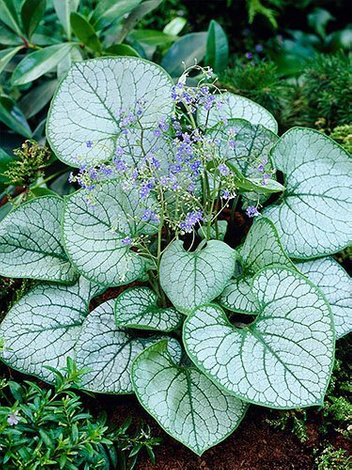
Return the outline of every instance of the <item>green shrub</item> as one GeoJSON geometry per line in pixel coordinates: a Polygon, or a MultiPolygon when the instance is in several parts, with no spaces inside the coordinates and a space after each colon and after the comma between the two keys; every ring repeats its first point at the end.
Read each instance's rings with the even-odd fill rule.
{"type": "Polygon", "coordinates": [[[84,409],[81,399],[74,390],[82,374],[76,368],[70,359],[65,370],[67,374],[66,378],[59,372],[54,370],[56,381],[53,389],[43,387],[32,381],[17,382],[0,379],[0,462],[1,468],[12,469],[32,469],[55,468],[75,470],[80,468],[89,469],[132,469],[141,449],[145,448],[154,462],[153,447],[159,443],[159,439],[150,437],[150,429],[139,427],[134,434],[129,431],[131,420],[127,420],[121,427],[111,428],[106,425],[106,417],[102,416],[96,419],[84,409]]]}

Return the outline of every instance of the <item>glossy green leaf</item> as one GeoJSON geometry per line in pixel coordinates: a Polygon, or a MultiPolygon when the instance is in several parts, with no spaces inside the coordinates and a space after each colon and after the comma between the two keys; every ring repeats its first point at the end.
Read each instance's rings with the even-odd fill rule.
{"type": "Polygon", "coordinates": [[[30,38],[39,25],[39,24],[43,17],[46,7],[46,0],[25,0],[21,8],[21,14],[22,24],[25,32],[28,38],[30,38]]]}
{"type": "Polygon", "coordinates": [[[157,232],[157,223],[142,222],[142,216],[146,208],[150,208],[154,202],[150,197],[141,201],[137,189],[124,190],[121,183],[116,180],[110,180],[101,184],[96,191],[90,194],[83,190],[77,192],[69,196],[65,200],[63,227],[63,235],[66,251],[71,261],[82,275],[95,282],[105,285],[119,285],[128,283],[139,278],[144,272],[145,263],[142,257],[131,249],[130,245],[124,245],[123,240],[128,237],[133,238],[142,234],[152,234],[157,232]]]}
{"type": "MultiPolygon", "coordinates": [[[[115,326],[114,318],[114,299],[100,305],[88,315],[84,322],[75,347],[75,358],[77,366],[81,369],[88,368],[88,372],[83,375],[80,386],[85,389],[101,393],[126,394],[133,393],[130,372],[133,360],[146,347],[160,340],[160,337],[138,337],[127,329],[115,326]]],[[[181,349],[177,340],[170,338],[167,343],[170,352],[178,363],[181,356],[181,349]]]]}
{"type": "Polygon", "coordinates": [[[212,240],[208,241],[205,247],[192,252],[186,251],[183,247],[183,242],[178,239],[167,247],[161,259],[160,268],[160,282],[164,291],[176,309],[183,313],[188,314],[197,306],[210,301],[217,297],[223,290],[234,271],[236,256],[236,252],[223,242],[218,240],[212,240]]]}
{"type": "Polygon", "coordinates": [[[260,307],[260,313],[255,322],[242,328],[235,328],[228,320],[222,309],[214,304],[200,306],[186,320],[184,326],[184,340],[187,352],[198,367],[223,389],[246,401],[267,407],[283,409],[322,405],[330,377],[334,360],[335,335],[330,307],[319,290],[299,273],[280,267],[263,269],[254,277],[252,289],[255,293],[260,307]]]}
{"type": "Polygon", "coordinates": [[[17,105],[16,101],[8,96],[4,95],[0,95],[0,121],[7,125],[11,129],[17,133],[27,138],[32,138],[32,132],[27,122],[25,117],[20,109],[17,105]]]}
{"type": "Polygon", "coordinates": [[[156,46],[161,46],[173,42],[178,38],[176,37],[157,30],[142,29],[138,29],[129,34],[129,38],[144,44],[156,46]]]}
{"type": "Polygon", "coordinates": [[[33,81],[52,70],[61,61],[69,54],[73,46],[69,42],[56,45],[50,46],[34,52],[25,56],[15,69],[12,78],[12,82],[14,86],[24,85],[33,81]]]}
{"type": "MultiPolygon", "coordinates": [[[[164,0],[145,0],[134,7],[132,11],[129,13],[128,17],[124,23],[121,31],[117,33],[116,38],[116,43],[121,43],[131,31],[135,28],[142,18],[159,6],[164,0]]],[[[132,4],[129,0],[130,6],[132,4]]]]}
{"type": "Polygon", "coordinates": [[[0,0],[0,17],[2,22],[4,23],[19,36],[22,36],[23,34],[21,30],[19,18],[17,13],[16,4],[14,0],[0,0]]]}
{"type": "Polygon", "coordinates": [[[115,44],[106,49],[105,51],[108,55],[125,56],[140,57],[140,54],[132,47],[126,44],[115,44]]]}
{"type": "Polygon", "coordinates": [[[320,132],[311,129],[293,128],[284,134],[272,150],[271,154],[276,167],[284,174],[286,191],[281,201],[264,209],[263,215],[273,221],[277,229],[284,248],[291,257],[302,259],[316,257],[334,253],[346,247],[352,241],[352,218],[347,215],[352,212],[352,161],[346,151],[331,139],[320,132]]]}
{"type": "Polygon", "coordinates": [[[227,67],[229,58],[229,46],[227,36],[224,30],[217,21],[211,20],[208,31],[206,51],[205,63],[213,68],[213,70],[217,73],[221,71],[227,67]]]}
{"type": "Polygon", "coordinates": [[[240,264],[233,277],[227,284],[224,290],[219,297],[219,303],[227,309],[236,312],[253,315],[259,313],[259,305],[255,293],[251,289],[253,277],[261,269],[275,265],[281,265],[290,268],[294,267],[291,261],[284,252],[276,229],[272,222],[267,219],[260,217],[252,226],[240,251],[240,264]]]}
{"type": "Polygon", "coordinates": [[[92,15],[91,22],[97,31],[117,19],[124,16],[125,14],[129,14],[132,10],[142,2],[142,0],[101,0],[97,5],[92,15]]]}
{"type": "Polygon", "coordinates": [[[204,108],[198,109],[197,118],[199,125],[211,128],[220,122],[223,118],[230,119],[244,119],[255,125],[260,124],[276,134],[279,126],[278,125],[272,114],[260,105],[249,99],[242,96],[236,95],[229,92],[225,92],[216,100],[221,104],[218,106],[214,105],[210,111],[208,111],[204,108]]]}
{"type": "Polygon", "coordinates": [[[0,183],[3,183],[8,182],[8,178],[2,174],[7,170],[9,164],[13,161],[14,161],[14,157],[13,157],[6,152],[1,148],[0,149],[0,183]]]}
{"type": "Polygon", "coordinates": [[[186,26],[187,22],[186,18],[183,18],[179,16],[174,18],[164,27],[163,32],[169,35],[176,36],[180,33],[185,26],[186,26]]]}
{"type": "Polygon", "coordinates": [[[59,87],[52,103],[48,118],[47,131],[47,137],[58,158],[73,166],[79,167],[82,163],[93,164],[113,159],[118,143],[118,139],[121,135],[120,120],[118,112],[121,108],[135,112],[137,100],[148,100],[148,106],[140,119],[144,129],[152,128],[156,122],[168,117],[173,108],[171,93],[172,82],[169,76],[158,66],[142,59],[131,57],[117,57],[95,59],[74,64],[70,71],[59,87]],[[94,144],[88,149],[86,143],[89,139],[94,144]],[[66,106],[69,100],[70,106],[66,106]]]}
{"type": "Polygon", "coordinates": [[[115,307],[116,326],[121,327],[169,332],[180,327],[184,318],[184,316],[179,313],[172,307],[166,308],[161,308],[158,304],[158,297],[153,290],[147,287],[133,287],[122,292],[116,300],[115,307]]]}
{"type": "Polygon", "coordinates": [[[66,366],[68,356],[74,359],[74,348],[84,320],[89,310],[89,300],[98,292],[97,288],[81,277],[78,282],[71,286],[65,286],[50,284],[41,284],[30,291],[17,302],[10,310],[0,326],[0,337],[4,340],[5,350],[0,355],[1,359],[9,366],[24,373],[34,375],[46,381],[53,382],[55,377],[53,372],[49,371],[46,366],[61,369],[66,366]]]}
{"type": "Polygon", "coordinates": [[[163,58],[161,64],[172,77],[178,77],[183,73],[184,69],[196,63],[200,63],[204,58],[206,53],[207,36],[207,32],[200,32],[196,33],[191,33],[182,37],[172,45],[163,58]]]}
{"type": "Polygon", "coordinates": [[[17,47],[4,49],[0,51],[0,75],[7,65],[11,60],[23,47],[24,46],[19,46],[17,47]]]}
{"type": "Polygon", "coordinates": [[[348,274],[334,259],[329,257],[299,263],[295,263],[300,272],[307,276],[311,281],[319,287],[325,296],[329,303],[333,314],[336,337],[339,338],[351,332],[352,328],[352,282],[351,278],[348,274]]]}
{"type": "Polygon", "coordinates": [[[20,100],[20,105],[27,119],[31,118],[44,108],[48,104],[51,99],[58,84],[58,82],[55,78],[54,80],[48,80],[33,88],[20,100]]]}
{"type": "Polygon", "coordinates": [[[20,278],[29,278],[67,283],[72,282],[78,277],[68,260],[61,243],[61,219],[63,207],[63,200],[55,196],[49,196],[34,199],[23,204],[14,210],[4,218],[0,225],[0,274],[5,277],[20,278]]]}
{"type": "Polygon", "coordinates": [[[71,12],[77,11],[80,1],[81,0],[53,0],[54,7],[58,17],[63,27],[67,34],[69,40],[71,39],[70,16],[71,12]]]}
{"type": "Polygon", "coordinates": [[[162,428],[174,438],[180,441],[198,455],[228,437],[237,427],[241,421],[247,409],[246,404],[234,397],[222,391],[203,374],[194,367],[179,367],[173,361],[167,349],[167,341],[161,341],[144,350],[133,363],[132,370],[132,376],[133,386],[138,399],[142,405],[157,421],[162,428]]]}
{"type": "Polygon", "coordinates": [[[72,12],[70,16],[71,26],[73,32],[82,43],[87,47],[92,50],[96,52],[101,52],[102,48],[100,41],[93,27],[84,16],[76,12],[72,12]]]}

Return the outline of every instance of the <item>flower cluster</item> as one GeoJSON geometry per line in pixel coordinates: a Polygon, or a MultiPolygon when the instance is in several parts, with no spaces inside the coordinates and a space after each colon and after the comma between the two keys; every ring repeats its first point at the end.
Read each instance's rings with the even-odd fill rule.
{"type": "MultiPolygon", "coordinates": [[[[175,234],[191,232],[201,225],[210,226],[231,200],[237,196],[236,175],[232,164],[236,154],[238,129],[223,118],[218,129],[208,131],[197,127],[193,114],[200,109],[210,112],[214,107],[220,116],[224,100],[215,85],[204,81],[211,77],[212,71],[206,68],[203,78],[197,87],[187,86],[188,69],[171,90],[171,96],[175,103],[175,111],[169,119],[163,119],[156,123],[154,128],[143,128],[143,117],[148,105],[148,100],[138,101],[136,109],[121,109],[116,113],[121,132],[117,139],[114,154],[109,162],[95,166],[82,166],[76,175],[71,174],[68,181],[76,183],[89,192],[98,187],[100,182],[110,178],[119,178],[125,191],[136,187],[141,201],[148,201],[151,193],[157,201],[158,211],[153,207],[147,207],[141,217],[141,221],[146,222],[167,224],[175,234]]],[[[258,156],[250,163],[262,180],[263,186],[272,175],[267,160],[258,156]]],[[[250,217],[256,217],[259,213],[256,205],[249,205],[245,213],[250,217]]],[[[85,145],[90,152],[100,145],[89,139],[85,145]]],[[[127,236],[121,241],[124,246],[134,245],[134,240],[127,236]]]]}

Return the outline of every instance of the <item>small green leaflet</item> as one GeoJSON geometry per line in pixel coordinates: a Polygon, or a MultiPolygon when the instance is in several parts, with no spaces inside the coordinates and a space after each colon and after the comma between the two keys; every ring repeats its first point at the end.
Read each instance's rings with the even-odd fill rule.
{"type": "Polygon", "coordinates": [[[5,350],[0,356],[7,365],[23,373],[34,375],[46,381],[53,381],[55,375],[44,366],[50,366],[57,369],[65,367],[68,356],[73,357],[73,349],[78,337],[84,319],[88,312],[89,300],[99,292],[97,286],[93,286],[82,277],[74,286],[65,286],[45,284],[38,285],[18,301],[10,310],[0,326],[0,337],[4,340],[5,350]]]}
{"type": "Polygon", "coordinates": [[[260,313],[255,322],[241,329],[233,327],[220,307],[214,304],[199,306],[184,323],[184,341],[187,352],[198,367],[216,383],[230,393],[248,402],[272,408],[286,409],[318,405],[322,405],[329,381],[334,360],[334,351],[335,337],[331,309],[319,290],[313,284],[298,273],[282,267],[273,267],[261,271],[254,277],[252,289],[256,294],[260,308],[260,313]]]}
{"type": "Polygon", "coordinates": [[[151,128],[162,119],[167,119],[172,112],[173,106],[171,95],[171,88],[173,83],[167,73],[159,66],[140,58],[132,57],[121,57],[111,58],[107,57],[74,63],[68,74],[59,86],[49,112],[47,127],[47,137],[58,158],[71,166],[78,167],[84,164],[94,165],[106,161],[112,160],[118,146],[118,139],[122,130],[120,126],[120,111],[123,107],[128,112],[135,112],[139,103],[146,100],[146,107],[143,114],[140,118],[141,126],[145,129],[151,128]],[[88,140],[94,144],[90,147],[86,147],[88,140]]]}
{"type": "Polygon", "coordinates": [[[348,274],[334,259],[329,257],[299,263],[295,263],[300,272],[307,276],[311,281],[319,287],[330,304],[334,319],[335,330],[337,339],[351,332],[352,328],[352,282],[351,278],[348,274]]]}
{"type": "MultiPolygon", "coordinates": [[[[81,385],[84,389],[101,393],[128,394],[133,392],[130,375],[130,368],[135,357],[146,347],[160,340],[161,336],[157,337],[140,338],[127,329],[116,327],[114,317],[114,299],[102,304],[89,314],[83,324],[75,349],[76,364],[80,368],[89,368],[88,372],[82,377],[81,385]]],[[[168,348],[177,363],[181,357],[181,349],[177,340],[170,338],[168,342],[168,348]]]]}
{"type": "Polygon", "coordinates": [[[334,253],[346,247],[352,241],[352,218],[347,215],[352,212],[352,161],[346,151],[331,139],[320,132],[312,129],[294,128],[284,134],[272,150],[271,154],[276,166],[284,174],[286,190],[280,204],[272,205],[264,209],[263,214],[275,223],[283,245],[289,256],[300,259],[312,258],[334,253]]]}
{"type": "Polygon", "coordinates": [[[219,298],[219,303],[224,307],[232,311],[247,314],[256,314],[259,310],[259,305],[255,293],[251,290],[252,281],[254,274],[263,268],[272,266],[277,264],[291,268],[295,268],[293,264],[284,252],[274,224],[270,220],[260,217],[252,226],[240,251],[241,267],[239,274],[235,276],[230,280],[219,298]]]}
{"type": "Polygon", "coordinates": [[[197,116],[197,121],[200,126],[206,126],[208,129],[214,126],[224,119],[244,119],[255,125],[260,124],[276,134],[278,130],[278,124],[272,115],[264,108],[260,105],[249,99],[229,92],[225,92],[219,96],[217,101],[221,104],[214,106],[209,112],[204,108],[199,109],[197,116]]]}
{"type": "Polygon", "coordinates": [[[177,329],[181,326],[184,316],[179,313],[173,308],[160,308],[158,305],[158,297],[154,291],[147,287],[133,287],[122,292],[116,300],[115,307],[115,317],[117,327],[123,327],[148,330],[157,330],[167,332],[177,329]]]}
{"type": "Polygon", "coordinates": [[[144,350],[135,360],[132,367],[132,380],[134,389],[138,399],[142,405],[157,421],[162,428],[174,438],[180,441],[198,455],[225,439],[236,429],[244,416],[248,405],[218,388],[209,378],[194,367],[179,367],[173,361],[167,349],[167,341],[161,341],[144,350]]]}
{"type": "Polygon", "coordinates": [[[96,187],[96,191],[89,194],[83,190],[78,191],[65,199],[65,204],[63,226],[63,236],[66,251],[70,259],[79,272],[87,278],[97,283],[108,286],[126,284],[140,277],[144,272],[145,263],[142,257],[122,243],[124,239],[142,234],[151,235],[157,231],[157,225],[149,222],[143,222],[141,218],[146,208],[150,208],[154,202],[150,197],[140,201],[138,190],[134,188],[124,191],[118,180],[109,180],[96,187]]]}
{"type": "Polygon", "coordinates": [[[0,223],[0,274],[5,277],[18,278],[26,277],[33,279],[70,283],[76,280],[78,275],[70,263],[63,248],[61,240],[61,219],[63,208],[63,200],[56,196],[45,196],[28,201],[9,213],[0,223]]]}
{"type": "Polygon", "coordinates": [[[188,314],[198,305],[211,301],[222,292],[227,282],[233,274],[235,266],[236,252],[223,242],[216,240],[212,240],[208,241],[205,247],[192,252],[188,252],[184,250],[182,241],[176,240],[166,249],[161,259],[160,268],[160,281],[163,289],[176,309],[185,314],[188,314]]]}

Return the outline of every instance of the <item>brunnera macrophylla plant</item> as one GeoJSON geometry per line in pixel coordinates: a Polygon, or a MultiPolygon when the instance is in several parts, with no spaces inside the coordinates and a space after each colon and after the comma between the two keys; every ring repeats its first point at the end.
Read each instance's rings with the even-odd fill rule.
{"type": "Polygon", "coordinates": [[[335,340],[351,331],[351,282],[345,271],[329,256],[350,244],[352,229],[348,211],[351,207],[351,161],[347,153],[331,139],[312,129],[294,128],[278,138],[276,121],[268,111],[250,100],[217,89],[209,69],[191,68],[174,84],[163,68],[138,58],[102,58],[75,64],[60,84],[52,103],[47,124],[47,139],[59,159],[75,168],[69,180],[82,188],[62,199],[53,195],[34,199],[13,210],[0,224],[0,275],[11,277],[27,277],[42,281],[12,307],[0,327],[5,348],[1,359],[11,367],[52,383],[54,377],[47,366],[61,368],[69,357],[88,370],[81,382],[84,389],[102,393],[135,394],[142,405],[168,433],[198,454],[226,438],[238,426],[251,402],[266,407],[284,409],[322,405],[334,359],[335,340]],[[236,208],[255,221],[240,246],[234,246],[236,208]],[[91,311],[89,301],[112,286],[121,286],[117,298],[103,303],[91,311]],[[197,72],[198,85],[189,87],[189,73],[197,72]]]}

